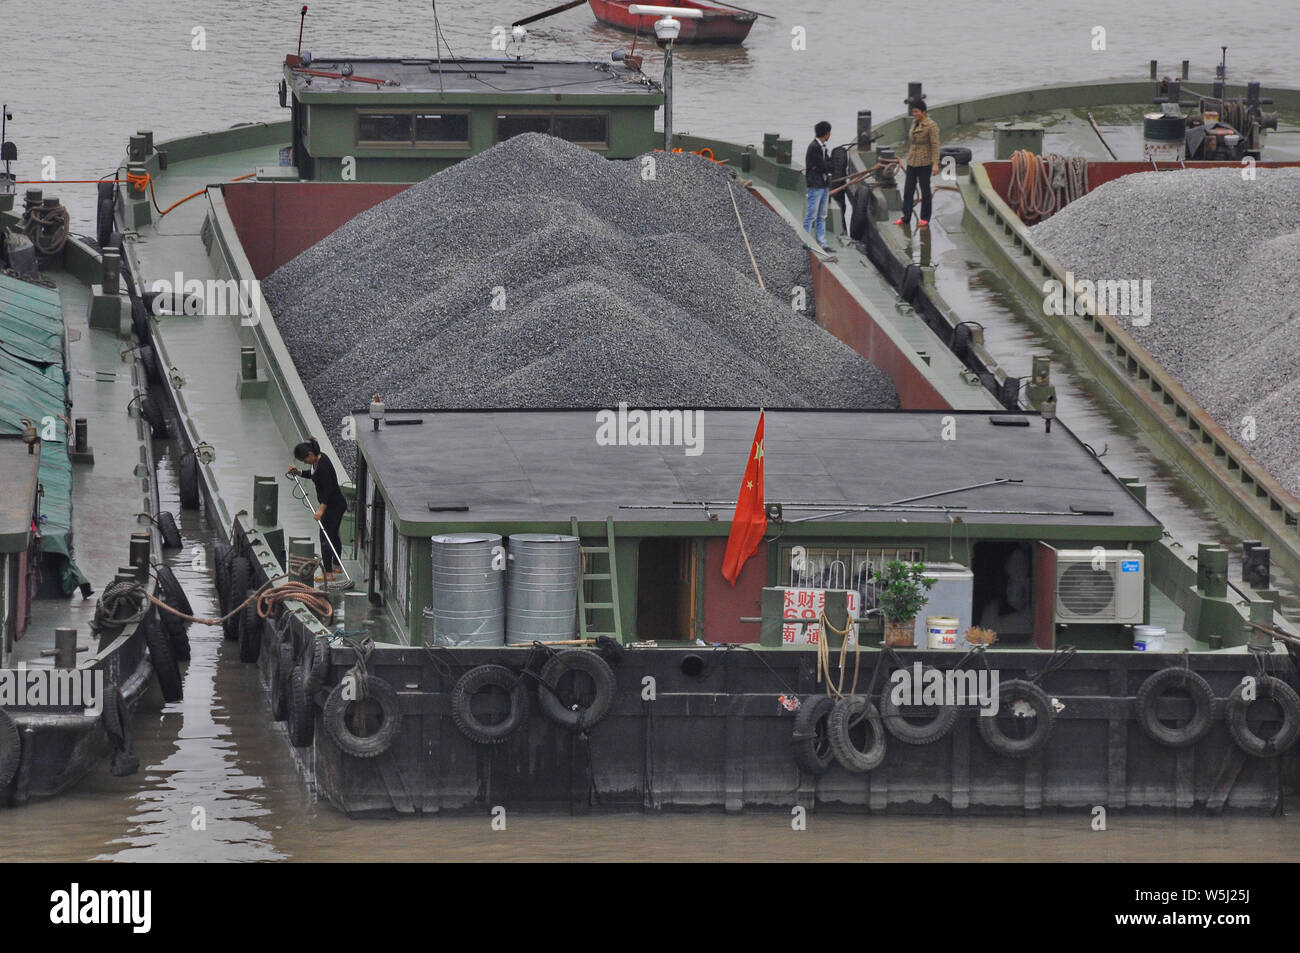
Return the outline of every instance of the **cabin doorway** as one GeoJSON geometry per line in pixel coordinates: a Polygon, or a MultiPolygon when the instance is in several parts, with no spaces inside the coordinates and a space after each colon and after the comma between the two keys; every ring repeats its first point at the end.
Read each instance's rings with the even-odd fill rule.
{"type": "Polygon", "coordinates": [[[1017,541],[982,541],[974,544],[972,554],[972,570],[974,577],[974,592],[972,614],[972,624],[993,629],[997,634],[998,644],[1027,644],[1032,640],[1034,631],[1033,604],[1033,560],[1030,544],[1017,541]]]}
{"type": "Polygon", "coordinates": [[[640,541],[638,548],[636,637],[643,641],[694,640],[696,628],[696,562],[694,541],[666,538],[648,538],[640,541]]]}

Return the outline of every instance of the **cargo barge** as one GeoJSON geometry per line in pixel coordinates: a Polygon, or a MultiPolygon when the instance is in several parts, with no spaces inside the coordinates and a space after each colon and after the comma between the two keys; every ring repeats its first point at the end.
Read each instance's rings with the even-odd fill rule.
{"type": "MultiPolygon", "coordinates": [[[[848,247],[837,257],[809,248],[817,322],[890,375],[904,409],[894,413],[769,409],[769,533],[732,588],[720,576],[729,520],[759,409],[661,408],[666,413],[702,412],[711,437],[699,457],[672,447],[598,446],[594,434],[598,410],[396,410],[358,400],[352,428],[358,462],[341,554],[355,589],[339,597],[330,625],[291,599],[271,619],[245,610],[226,631],[255,666],[307,780],[331,803],[351,816],[528,810],[810,809],[974,813],[1094,808],[1276,811],[1295,784],[1295,665],[1282,644],[1295,636],[1272,591],[1229,579],[1226,549],[1172,538],[1146,505],[1143,483],[1119,480],[1063,420],[1049,429],[982,345],[956,355],[939,332],[904,309],[891,281],[848,247]],[[541,587],[552,639],[490,623],[501,644],[458,644],[436,620],[454,601],[437,597],[436,545],[477,533],[506,560],[481,588],[511,587],[510,537],[559,541],[582,554],[541,587]],[[960,623],[1001,627],[995,646],[962,650],[887,646],[874,607],[879,572],[898,559],[956,581],[960,623]],[[951,703],[888,707],[887,680],[914,667],[997,672],[1008,692],[997,716],[951,703]],[[1165,629],[1163,649],[1133,651],[1136,626],[1165,629]],[[817,617],[787,619],[783,601],[807,598],[817,617]],[[570,591],[572,615],[554,611],[570,591]]],[[[159,279],[255,283],[345,222],[430,173],[508,137],[516,113],[552,133],[581,128],[587,146],[617,160],[652,150],[661,90],[622,64],[535,64],[519,92],[372,86],[348,78],[404,70],[445,78],[490,69],[511,81],[510,63],[288,57],[281,100],[293,119],[164,142],[144,130],[131,138],[127,178],[115,189],[99,227],[104,247],[121,247],[138,336],[172,372],[161,383],[196,463],[190,507],[202,506],[226,536],[212,560],[226,611],[261,586],[277,589],[318,555],[313,524],[280,477],[294,445],[312,435],[333,459],[340,430],[321,422],[261,293],[230,310],[156,308],[159,279]],[[579,69],[622,78],[623,90],[537,91],[539,81],[579,69]],[[197,193],[158,228],[162,205],[197,193]]],[[[788,142],[772,136],[769,149],[679,136],[674,145],[730,162],[745,185],[795,228],[804,195],[788,142]]],[[[478,615],[498,619],[495,594],[478,615]]]]}

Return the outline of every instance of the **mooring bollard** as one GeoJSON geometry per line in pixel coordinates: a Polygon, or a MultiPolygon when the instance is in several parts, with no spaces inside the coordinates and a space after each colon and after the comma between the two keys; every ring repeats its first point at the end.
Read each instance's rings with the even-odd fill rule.
{"type": "Polygon", "coordinates": [[[77,644],[77,632],[76,628],[60,627],[55,629],[55,667],[63,669],[76,668],[77,644]]]}
{"type": "Polygon", "coordinates": [[[255,522],[258,526],[272,527],[278,524],[278,484],[275,478],[270,476],[254,476],[254,487],[253,514],[255,522]]]}
{"type": "Polygon", "coordinates": [[[137,531],[131,534],[129,549],[129,562],[134,571],[143,578],[147,576],[150,564],[151,546],[151,538],[148,532],[137,531]]]}

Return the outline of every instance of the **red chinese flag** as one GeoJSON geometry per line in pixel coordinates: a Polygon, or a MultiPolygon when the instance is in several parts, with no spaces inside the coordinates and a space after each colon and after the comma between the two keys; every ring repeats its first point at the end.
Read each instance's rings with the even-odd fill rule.
{"type": "Polygon", "coordinates": [[[722,575],[734,586],[745,562],[756,552],[766,530],[767,522],[764,504],[763,476],[764,472],[764,414],[760,413],[752,447],[737,498],[737,502],[722,566],[722,575]]]}

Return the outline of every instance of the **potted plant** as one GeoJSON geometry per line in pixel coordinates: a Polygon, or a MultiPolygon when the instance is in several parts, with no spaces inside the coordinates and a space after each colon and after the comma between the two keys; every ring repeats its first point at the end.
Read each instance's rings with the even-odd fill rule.
{"type": "Polygon", "coordinates": [[[926,604],[928,591],[935,585],[935,581],[924,576],[925,566],[921,563],[910,564],[897,560],[887,563],[877,579],[877,606],[881,611],[885,621],[885,645],[893,647],[913,647],[915,618],[926,604]]]}

